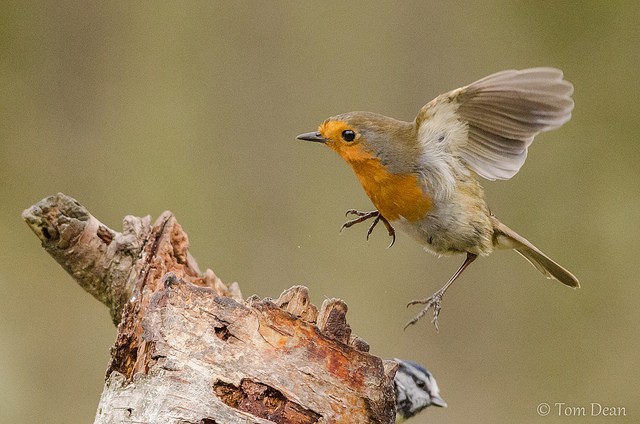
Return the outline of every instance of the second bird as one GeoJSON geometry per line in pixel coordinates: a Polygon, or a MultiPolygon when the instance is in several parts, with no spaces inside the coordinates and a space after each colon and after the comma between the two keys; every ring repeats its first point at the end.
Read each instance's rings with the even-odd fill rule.
{"type": "Polygon", "coordinates": [[[395,237],[394,226],[402,229],[428,250],[438,255],[466,253],[465,261],[441,289],[428,298],[413,301],[408,304],[424,304],[423,308],[407,325],[415,324],[431,307],[436,328],[443,295],[465,268],[479,256],[489,255],[495,249],[514,249],[546,276],[573,288],[580,287],[577,278],[543,253],[531,243],[498,220],[488,208],[478,176],[491,180],[512,178],[519,170],[527,157],[527,149],[538,133],[560,127],[571,118],[573,85],[564,79],[561,71],[552,67],[498,72],[473,83],[439,96],[422,107],[414,121],[406,122],[369,112],[352,112],[331,117],[324,121],[317,131],[299,135],[298,139],[323,143],[339,154],[351,167],[377,210],[369,212],[349,211],[359,217],[346,223],[347,227],[374,217],[369,233],[379,221],[383,222],[391,235],[395,237]]]}

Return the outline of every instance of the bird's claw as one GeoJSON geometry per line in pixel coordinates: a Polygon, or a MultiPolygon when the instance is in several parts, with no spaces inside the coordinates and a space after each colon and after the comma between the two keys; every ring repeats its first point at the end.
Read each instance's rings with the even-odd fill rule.
{"type": "MultiPolygon", "coordinates": [[[[365,221],[371,218],[379,217],[379,212],[376,210],[367,212],[359,211],[354,209],[350,209],[346,211],[345,216],[352,214],[357,216],[357,218],[348,221],[343,224],[340,230],[342,232],[345,228],[349,228],[354,225],[365,221]]],[[[377,224],[376,220],[372,226],[373,227],[377,224]]]]}
{"type": "Polygon", "coordinates": [[[380,221],[382,221],[386,228],[390,237],[392,237],[392,240],[388,247],[389,249],[395,242],[395,230],[388,221],[388,220],[381,215],[378,210],[366,212],[361,211],[353,209],[347,210],[345,215],[347,216],[351,214],[357,216],[357,218],[348,221],[343,224],[340,230],[341,233],[345,228],[349,228],[354,225],[365,221],[372,218],[375,218],[373,222],[369,228],[367,232],[366,239],[368,240],[373,230],[380,221]]]}
{"type": "Polygon", "coordinates": [[[438,323],[438,319],[441,308],[441,304],[443,292],[439,291],[426,299],[414,300],[407,304],[407,307],[417,304],[421,304],[425,305],[423,309],[413,318],[409,321],[407,323],[404,327],[405,330],[411,325],[415,324],[418,320],[422,318],[432,307],[433,311],[433,318],[431,322],[433,323],[437,331],[439,331],[438,323]]]}

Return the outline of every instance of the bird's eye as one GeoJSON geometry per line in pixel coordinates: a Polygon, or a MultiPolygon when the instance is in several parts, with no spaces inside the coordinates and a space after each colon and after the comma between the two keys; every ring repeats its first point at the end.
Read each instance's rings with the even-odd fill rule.
{"type": "Polygon", "coordinates": [[[349,142],[353,141],[355,139],[356,135],[354,131],[350,130],[344,130],[341,135],[344,141],[349,142]]]}

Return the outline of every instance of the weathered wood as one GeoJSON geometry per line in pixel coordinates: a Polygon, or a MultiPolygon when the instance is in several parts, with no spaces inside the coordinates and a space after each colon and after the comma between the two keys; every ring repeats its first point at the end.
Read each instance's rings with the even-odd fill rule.
{"type": "Polygon", "coordinates": [[[123,231],[118,233],[110,229],[99,221],[74,199],[60,193],[44,199],[23,212],[22,217],[41,241],[44,249],[73,277],[80,286],[109,308],[114,324],[119,322],[124,304],[130,298],[136,278],[140,255],[151,229],[149,217],[140,218],[128,216],[123,220],[123,231]]]}
{"type": "Polygon", "coordinates": [[[366,342],[353,335],[346,319],[347,306],[340,299],[327,299],[319,310],[310,302],[307,288],[299,286],[287,290],[274,300],[252,297],[243,301],[237,283],[227,286],[209,269],[202,274],[188,250],[188,238],[172,214],[165,211],[152,227],[149,218],[126,217],[121,234],[104,226],[76,201],[62,194],[45,199],[24,212],[23,217],[42,241],[44,247],[76,280],[82,287],[108,306],[118,330],[95,423],[392,423],[394,418],[393,376],[396,368],[395,362],[382,360],[369,354],[366,342]]]}

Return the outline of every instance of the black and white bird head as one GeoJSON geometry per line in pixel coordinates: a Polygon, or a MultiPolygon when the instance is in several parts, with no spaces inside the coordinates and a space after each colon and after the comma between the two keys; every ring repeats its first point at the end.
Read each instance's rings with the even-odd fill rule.
{"type": "Polygon", "coordinates": [[[396,392],[396,423],[401,423],[414,416],[424,409],[432,405],[442,407],[447,407],[447,403],[440,397],[439,388],[435,379],[431,373],[421,365],[413,361],[393,358],[400,365],[394,379],[394,384],[396,392]]]}

